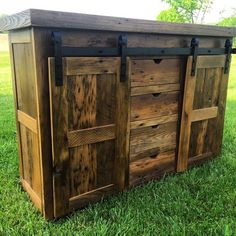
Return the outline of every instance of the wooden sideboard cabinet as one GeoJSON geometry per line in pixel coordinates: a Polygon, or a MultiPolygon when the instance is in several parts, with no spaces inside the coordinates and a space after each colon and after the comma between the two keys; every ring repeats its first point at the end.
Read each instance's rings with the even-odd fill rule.
{"type": "Polygon", "coordinates": [[[35,205],[47,219],[57,218],[107,196],[160,177],[165,173],[180,172],[190,167],[204,162],[218,155],[221,149],[227,88],[231,53],[235,53],[231,41],[236,34],[235,28],[200,25],[166,23],[160,22],[49,11],[32,9],[1,19],[0,30],[9,31],[9,39],[12,69],[21,184],[35,205]]]}

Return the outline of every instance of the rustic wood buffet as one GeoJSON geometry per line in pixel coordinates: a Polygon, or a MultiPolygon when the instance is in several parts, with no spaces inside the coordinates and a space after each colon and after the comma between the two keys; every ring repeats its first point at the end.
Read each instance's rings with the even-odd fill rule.
{"type": "Polygon", "coordinates": [[[107,196],[162,176],[166,173],[179,172],[219,155],[221,149],[228,79],[231,53],[235,53],[231,41],[236,34],[235,28],[185,24],[178,24],[71,13],[48,11],[31,9],[2,19],[0,23],[0,30],[9,31],[9,36],[12,70],[21,184],[35,205],[47,219],[57,218],[107,196]]]}

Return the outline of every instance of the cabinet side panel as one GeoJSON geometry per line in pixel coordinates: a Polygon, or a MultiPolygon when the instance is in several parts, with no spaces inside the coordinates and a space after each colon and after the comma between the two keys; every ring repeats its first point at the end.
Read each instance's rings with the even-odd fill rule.
{"type": "Polygon", "coordinates": [[[41,199],[42,195],[41,186],[41,175],[40,164],[39,145],[37,121],[36,96],[34,69],[32,61],[33,55],[30,33],[31,29],[21,30],[22,31],[11,32],[9,36],[12,68],[13,84],[13,89],[15,104],[16,119],[17,137],[19,154],[20,170],[20,177],[23,187],[28,193],[31,199],[34,203],[36,207],[42,210],[41,199]],[[18,37],[20,41],[17,41],[18,37]]]}

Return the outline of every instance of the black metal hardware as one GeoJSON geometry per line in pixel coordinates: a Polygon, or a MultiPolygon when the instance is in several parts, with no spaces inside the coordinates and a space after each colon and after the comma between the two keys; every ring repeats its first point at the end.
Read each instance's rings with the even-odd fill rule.
{"type": "Polygon", "coordinates": [[[120,82],[125,82],[126,78],[126,67],[127,67],[125,50],[127,47],[127,37],[124,35],[120,35],[118,40],[118,44],[119,52],[121,58],[120,63],[121,63],[120,72],[120,82]]]}
{"type": "Polygon", "coordinates": [[[63,84],[63,76],[62,59],[62,51],[61,40],[61,36],[59,32],[53,32],[52,34],[52,38],[54,46],[54,52],[55,60],[54,58],[55,72],[55,85],[58,86],[62,86],[63,84]]]}
{"type": "Polygon", "coordinates": [[[232,40],[231,39],[227,39],[225,43],[225,50],[226,58],[224,72],[226,74],[230,73],[229,72],[229,67],[231,60],[232,43],[232,40]]]}
{"type": "Polygon", "coordinates": [[[191,76],[195,76],[196,70],[197,59],[199,44],[199,40],[196,38],[192,38],[191,43],[191,53],[193,57],[192,61],[191,76]]]}
{"type": "MultiPolygon", "coordinates": [[[[76,56],[85,57],[100,57],[98,56],[105,57],[120,57],[120,50],[117,48],[93,47],[95,48],[81,47],[62,47],[62,56],[65,57],[72,57],[76,56]]],[[[190,48],[124,48],[124,53],[127,57],[130,56],[145,56],[149,57],[154,56],[152,57],[159,56],[188,56],[192,54],[192,49],[190,48]]],[[[225,54],[225,48],[198,48],[198,55],[221,55],[225,54]]],[[[234,50],[233,48],[232,51],[234,50]]]]}
{"type": "Polygon", "coordinates": [[[191,75],[194,76],[196,72],[196,68],[197,58],[198,55],[222,55],[226,54],[225,73],[228,73],[231,58],[231,54],[236,54],[236,48],[232,49],[232,41],[228,38],[225,43],[225,48],[199,48],[199,41],[196,37],[191,40],[191,47],[185,48],[142,48],[144,47],[136,48],[127,48],[127,39],[126,35],[120,35],[118,39],[118,47],[111,48],[105,47],[67,47],[61,45],[61,37],[60,32],[53,32],[52,36],[54,47],[55,64],[55,68],[56,86],[63,86],[63,80],[62,57],[121,57],[120,80],[123,83],[126,79],[126,57],[155,57],[157,58],[163,56],[193,56],[191,75]]]}

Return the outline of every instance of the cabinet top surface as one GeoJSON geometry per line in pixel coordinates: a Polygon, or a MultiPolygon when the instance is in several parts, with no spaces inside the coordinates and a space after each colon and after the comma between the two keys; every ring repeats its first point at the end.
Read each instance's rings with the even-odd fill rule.
{"type": "Polygon", "coordinates": [[[223,27],[208,25],[193,24],[171,23],[146,20],[135,19],[115,17],[83,14],[79,13],[74,13],[53,11],[33,9],[29,9],[19,13],[0,19],[0,31],[5,31],[29,27],[39,27],[54,28],[94,30],[117,31],[123,32],[146,33],[168,34],[177,35],[192,35],[207,36],[230,37],[236,36],[236,27],[223,27]]]}

